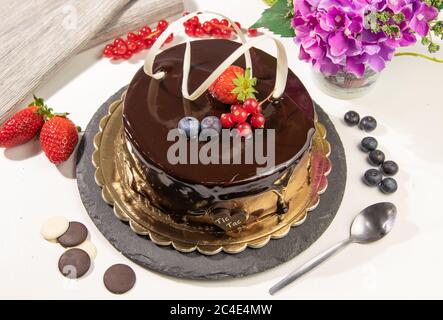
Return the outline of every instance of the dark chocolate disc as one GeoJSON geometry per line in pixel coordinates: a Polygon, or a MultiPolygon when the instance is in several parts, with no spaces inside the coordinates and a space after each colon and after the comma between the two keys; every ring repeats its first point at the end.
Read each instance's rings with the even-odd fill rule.
{"type": "Polygon", "coordinates": [[[136,277],[135,273],[132,268],[126,265],[122,264],[116,264],[107,269],[104,275],[103,279],[105,287],[111,292],[115,294],[122,294],[127,292],[132,289],[136,281],[136,277]]]}
{"type": "Polygon", "coordinates": [[[68,230],[61,236],[57,239],[60,244],[64,247],[67,248],[74,247],[81,244],[82,243],[86,240],[88,234],[88,230],[87,229],[82,223],[73,221],[75,222],[70,222],[69,225],[68,230]]]}
{"type": "Polygon", "coordinates": [[[58,262],[58,267],[61,273],[66,277],[72,279],[76,279],[80,278],[87,273],[91,265],[90,255],[83,250],[76,248],[70,249],[63,253],[58,262]]]}

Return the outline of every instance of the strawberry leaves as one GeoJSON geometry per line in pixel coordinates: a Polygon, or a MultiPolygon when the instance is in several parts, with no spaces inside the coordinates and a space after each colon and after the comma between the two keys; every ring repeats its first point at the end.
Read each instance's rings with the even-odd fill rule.
{"type": "Polygon", "coordinates": [[[239,73],[235,73],[237,78],[232,81],[236,87],[230,92],[237,95],[237,100],[243,102],[249,98],[255,98],[255,94],[258,91],[254,88],[257,83],[257,79],[252,77],[250,68],[248,68],[243,75],[239,73]]]}

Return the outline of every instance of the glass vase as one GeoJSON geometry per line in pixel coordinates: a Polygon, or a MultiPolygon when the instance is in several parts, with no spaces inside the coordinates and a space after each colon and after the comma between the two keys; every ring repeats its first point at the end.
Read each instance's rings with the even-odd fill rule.
{"type": "Polygon", "coordinates": [[[380,73],[376,72],[370,68],[367,67],[363,76],[359,78],[353,74],[344,71],[340,71],[335,75],[326,75],[318,71],[314,71],[314,79],[317,85],[322,91],[331,96],[340,99],[354,99],[365,95],[373,88],[379,77],[380,73]]]}

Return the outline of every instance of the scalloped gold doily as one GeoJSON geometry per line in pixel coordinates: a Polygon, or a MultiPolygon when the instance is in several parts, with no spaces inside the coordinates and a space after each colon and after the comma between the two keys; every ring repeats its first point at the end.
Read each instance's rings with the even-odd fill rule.
{"type": "Polygon", "coordinates": [[[159,228],[152,218],[160,215],[167,216],[157,208],[148,206],[137,199],[137,195],[126,189],[120,180],[114,159],[114,144],[117,137],[122,128],[122,108],[124,96],[110,105],[108,115],[102,118],[99,125],[99,130],[94,139],[95,150],[92,156],[93,164],[96,168],[95,181],[102,189],[102,197],[109,204],[113,206],[116,217],[123,221],[129,222],[131,229],[137,234],[147,236],[156,244],[162,246],[172,245],[175,249],[181,252],[191,252],[196,250],[202,254],[213,255],[222,251],[233,254],[241,252],[247,248],[260,248],[264,246],[272,239],[278,239],[287,235],[292,227],[300,226],[306,219],[308,213],[316,208],[320,200],[320,196],[327,188],[328,182],[327,177],[331,170],[331,164],[329,157],[331,150],[330,145],[326,138],[326,128],[316,120],[316,132],[311,153],[311,162],[308,179],[309,183],[305,183],[303,192],[297,197],[290,201],[290,211],[283,215],[271,215],[259,222],[260,227],[234,234],[229,234],[221,238],[217,235],[216,241],[207,234],[207,238],[199,232],[198,241],[190,228],[182,229],[175,223],[159,228]],[[180,229],[178,233],[174,228],[180,229]]]}

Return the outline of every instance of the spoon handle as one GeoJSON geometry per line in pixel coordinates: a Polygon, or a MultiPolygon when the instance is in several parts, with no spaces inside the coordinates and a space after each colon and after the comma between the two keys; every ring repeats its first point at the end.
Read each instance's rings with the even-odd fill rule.
{"type": "Polygon", "coordinates": [[[353,242],[349,238],[335,245],[330,248],[307,262],[301,266],[296,270],[284,278],[270,289],[269,292],[272,295],[278,291],[285,287],[305,274],[312,270],[331,257],[343,249],[349,244],[353,242]]]}

